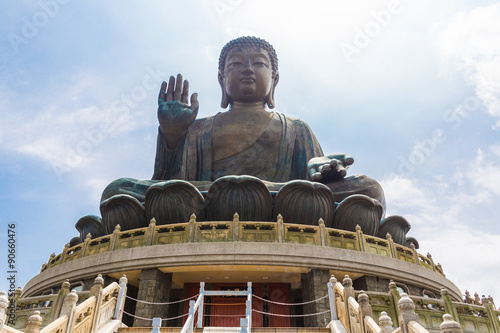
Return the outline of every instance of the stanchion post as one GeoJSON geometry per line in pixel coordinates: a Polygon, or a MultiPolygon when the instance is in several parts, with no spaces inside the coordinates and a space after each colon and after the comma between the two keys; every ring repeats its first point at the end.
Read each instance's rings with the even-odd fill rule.
{"type": "Polygon", "coordinates": [[[251,330],[252,320],[252,282],[247,282],[247,292],[246,311],[246,316],[248,319],[248,327],[249,331],[251,330]]]}
{"type": "Polygon", "coordinates": [[[120,288],[118,296],[114,314],[113,319],[122,321],[123,312],[124,308],[128,281],[125,274],[119,279],[120,288]]]}
{"type": "Polygon", "coordinates": [[[191,323],[189,323],[188,332],[192,333],[193,332],[194,320],[194,311],[195,301],[191,300],[190,299],[189,304],[188,321],[191,319],[191,323]]]}
{"type": "Polygon", "coordinates": [[[152,328],[151,333],[160,333],[160,329],[162,320],[161,318],[153,318],[152,323],[152,328]]]}
{"type": "Polygon", "coordinates": [[[331,316],[331,320],[335,320],[339,319],[337,317],[335,301],[334,292],[334,287],[337,282],[336,278],[332,275],[328,283],[327,282],[328,290],[329,301],[331,316]]]}
{"type": "Polygon", "coordinates": [[[200,297],[201,297],[201,301],[200,305],[198,309],[198,314],[197,327],[200,328],[202,327],[203,323],[203,316],[204,296],[204,292],[205,282],[200,282],[199,298],[200,297]]]}

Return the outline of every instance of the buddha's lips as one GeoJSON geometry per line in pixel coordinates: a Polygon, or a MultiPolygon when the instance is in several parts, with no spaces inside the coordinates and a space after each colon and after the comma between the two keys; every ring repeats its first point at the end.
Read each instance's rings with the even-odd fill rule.
{"type": "Polygon", "coordinates": [[[240,79],[240,82],[245,83],[255,83],[256,81],[256,79],[254,78],[244,78],[240,79]]]}

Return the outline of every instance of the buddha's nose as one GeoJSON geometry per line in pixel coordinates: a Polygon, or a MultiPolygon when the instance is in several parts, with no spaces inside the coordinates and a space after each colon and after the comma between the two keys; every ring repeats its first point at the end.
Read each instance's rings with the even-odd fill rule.
{"type": "Polygon", "coordinates": [[[251,66],[245,66],[241,73],[245,75],[249,75],[253,74],[254,71],[253,70],[251,66]]]}

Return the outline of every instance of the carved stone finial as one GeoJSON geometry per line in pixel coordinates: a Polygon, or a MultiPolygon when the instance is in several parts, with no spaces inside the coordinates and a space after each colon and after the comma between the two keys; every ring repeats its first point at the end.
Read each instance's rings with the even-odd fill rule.
{"type": "Polygon", "coordinates": [[[398,302],[398,308],[401,310],[399,311],[408,310],[414,310],[415,308],[413,301],[406,293],[403,293],[399,296],[401,296],[401,298],[398,302]]]}
{"type": "Polygon", "coordinates": [[[416,248],[413,242],[411,242],[410,245],[410,247],[414,253],[416,250],[416,248]]]}
{"type": "Polygon", "coordinates": [[[283,216],[280,214],[278,214],[277,219],[278,223],[279,221],[283,222],[283,216]]]}
{"type": "Polygon", "coordinates": [[[7,291],[0,291],[0,309],[1,309],[0,313],[5,313],[6,308],[7,309],[9,302],[6,292],[7,291]]]}
{"type": "Polygon", "coordinates": [[[350,275],[345,275],[344,279],[343,279],[342,283],[344,287],[352,287],[352,279],[348,276],[350,275]]]}
{"type": "Polygon", "coordinates": [[[379,319],[379,325],[381,329],[381,333],[389,333],[393,331],[393,324],[392,319],[388,316],[386,312],[381,312],[381,315],[379,319]]]}
{"type": "Polygon", "coordinates": [[[320,226],[324,226],[325,224],[324,220],[322,219],[324,218],[320,218],[318,221],[318,225],[320,226]]]}
{"type": "Polygon", "coordinates": [[[76,303],[78,300],[78,296],[75,290],[72,290],[71,292],[67,294],[65,298],[65,302],[67,302],[76,303]]]}
{"type": "Polygon", "coordinates": [[[88,233],[85,238],[86,240],[90,240],[91,238],[91,233],[88,233]]]}
{"type": "Polygon", "coordinates": [[[360,304],[369,302],[369,298],[367,294],[362,290],[361,290],[359,295],[358,296],[358,303],[360,304]]]}
{"type": "Polygon", "coordinates": [[[461,328],[459,323],[455,322],[450,314],[444,314],[443,317],[443,323],[441,323],[440,327],[440,331],[443,333],[461,333],[463,332],[461,328]]]}
{"type": "Polygon", "coordinates": [[[190,222],[196,222],[197,217],[195,213],[192,213],[190,217],[190,222]]]}
{"type": "Polygon", "coordinates": [[[61,288],[65,289],[69,289],[70,287],[69,279],[68,281],[67,279],[62,283],[61,288]]]}
{"type": "Polygon", "coordinates": [[[479,296],[477,292],[475,292],[474,296],[474,300],[476,305],[480,305],[480,300],[479,296]]]}
{"type": "Polygon", "coordinates": [[[400,324],[402,324],[407,325],[410,321],[414,321],[419,322],[419,316],[415,311],[415,305],[412,300],[406,293],[402,293],[401,296],[400,300],[398,302],[398,307],[400,314],[399,318],[400,324]]]}
{"type": "Polygon", "coordinates": [[[119,232],[121,231],[121,227],[120,224],[117,224],[114,229],[114,231],[119,232]]]}
{"type": "Polygon", "coordinates": [[[464,302],[470,304],[470,294],[466,289],[465,294],[464,302]]]}
{"type": "Polygon", "coordinates": [[[357,224],[355,228],[356,231],[361,231],[361,228],[359,224],[357,224]]]}
{"type": "Polygon", "coordinates": [[[15,294],[16,298],[20,298],[22,294],[22,289],[23,288],[19,287],[15,290],[15,294]]]}
{"type": "Polygon", "coordinates": [[[385,236],[385,237],[387,240],[391,240],[392,238],[391,234],[389,233],[388,232],[385,236]]]}
{"type": "Polygon", "coordinates": [[[67,242],[64,247],[64,250],[68,249],[70,246],[69,242],[68,244],[67,242]]]}
{"type": "Polygon", "coordinates": [[[334,286],[337,282],[337,280],[334,275],[331,275],[330,280],[329,278],[329,282],[333,284],[334,286]]]}
{"type": "Polygon", "coordinates": [[[233,216],[233,220],[234,222],[238,222],[239,220],[239,215],[236,211],[233,216]]]}
{"type": "Polygon", "coordinates": [[[441,295],[446,296],[444,295],[448,295],[448,290],[446,288],[442,288],[440,291],[441,295]]]}
{"type": "Polygon", "coordinates": [[[426,255],[428,259],[432,260],[432,255],[430,253],[426,253],[428,254],[426,255]]]}
{"type": "Polygon", "coordinates": [[[153,216],[153,218],[151,218],[150,223],[150,227],[151,225],[155,226],[156,224],[156,220],[153,216]]]}
{"type": "Polygon", "coordinates": [[[55,252],[51,253],[49,259],[50,257],[50,260],[54,258],[55,257],[55,253],[53,253],[55,252]]]}
{"type": "Polygon", "coordinates": [[[40,311],[35,311],[28,319],[28,325],[32,325],[40,327],[41,325],[42,327],[42,318],[40,315],[40,311]]]}
{"type": "Polygon", "coordinates": [[[127,284],[128,282],[128,280],[125,274],[123,274],[121,278],[119,280],[119,284],[121,285],[123,283],[127,284]]]}
{"type": "Polygon", "coordinates": [[[98,276],[96,277],[94,281],[94,285],[98,284],[103,285],[104,285],[104,280],[102,276],[102,274],[98,274],[98,276]]]}

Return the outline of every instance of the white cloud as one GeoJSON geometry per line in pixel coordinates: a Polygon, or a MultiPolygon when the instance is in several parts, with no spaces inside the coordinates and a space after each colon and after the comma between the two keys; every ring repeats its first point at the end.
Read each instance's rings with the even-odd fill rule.
{"type": "Polygon", "coordinates": [[[500,286],[497,286],[496,279],[500,265],[500,257],[495,255],[500,239],[500,233],[494,227],[497,214],[492,207],[500,198],[500,146],[492,146],[486,151],[479,149],[472,163],[475,167],[471,168],[471,163],[458,163],[461,167],[448,177],[438,177],[421,181],[392,174],[380,181],[385,191],[389,213],[404,216],[414,227],[409,233],[419,241],[421,253],[431,253],[435,262],[441,263],[448,278],[460,287],[463,293],[466,289],[472,293],[500,295],[500,286]]]}
{"type": "MultiPolygon", "coordinates": [[[[487,6],[480,6],[468,11],[459,12],[455,17],[447,22],[437,22],[434,27],[437,33],[437,40],[438,46],[446,62],[450,60],[465,73],[467,78],[474,86],[476,95],[486,107],[488,113],[495,117],[500,117],[500,19],[500,3],[487,6]]],[[[500,125],[500,120],[493,128],[498,129],[500,125]]]]}

